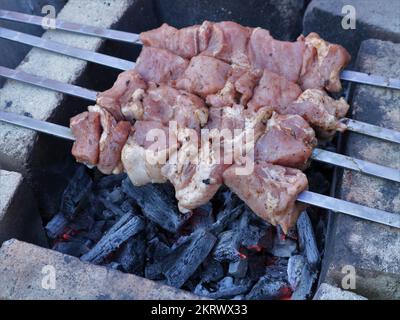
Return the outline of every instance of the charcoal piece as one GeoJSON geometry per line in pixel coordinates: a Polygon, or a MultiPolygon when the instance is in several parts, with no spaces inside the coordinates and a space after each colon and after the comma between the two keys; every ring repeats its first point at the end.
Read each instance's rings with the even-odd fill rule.
{"type": "Polygon", "coordinates": [[[213,282],[211,281],[216,282],[220,280],[224,277],[224,271],[223,267],[221,263],[211,258],[208,258],[203,264],[203,269],[201,275],[200,274],[202,283],[213,282]]]}
{"type": "Polygon", "coordinates": [[[184,242],[177,247],[173,248],[173,250],[164,260],[162,268],[168,284],[174,287],[179,288],[189,279],[206,258],[211,251],[217,239],[210,233],[204,230],[199,229],[186,238],[184,242]]]}
{"type": "Polygon", "coordinates": [[[297,226],[299,242],[299,247],[301,251],[304,251],[306,257],[309,264],[312,269],[316,269],[319,264],[320,260],[320,256],[316,241],[315,236],[311,222],[307,212],[303,211],[300,215],[297,222],[297,226]]]}
{"type": "Polygon", "coordinates": [[[116,250],[125,242],[138,233],[144,229],[145,224],[142,218],[128,213],[121,217],[118,221],[101,239],[89,252],[81,257],[81,260],[98,264],[102,262],[108,255],[116,250]]]}
{"type": "Polygon", "coordinates": [[[72,220],[77,212],[78,207],[92,188],[93,181],[86,172],[85,166],[80,166],[76,171],[69,183],[63,194],[62,198],[60,211],[62,212],[67,219],[72,220]]]}
{"type": "Polygon", "coordinates": [[[268,276],[270,275],[266,275],[261,277],[251,290],[246,296],[246,299],[251,300],[270,300],[281,299],[287,295],[287,291],[288,285],[285,281],[268,276]]]}
{"type": "Polygon", "coordinates": [[[90,230],[91,230],[95,222],[95,221],[89,210],[84,210],[79,213],[70,225],[70,228],[77,231],[90,230]]]}
{"type": "Polygon", "coordinates": [[[108,190],[112,189],[116,186],[117,186],[121,185],[122,181],[126,178],[127,175],[124,173],[122,174],[114,175],[110,175],[102,177],[99,181],[96,182],[94,188],[95,190],[108,189],[108,190]]]}
{"type": "Polygon", "coordinates": [[[122,271],[136,274],[137,275],[143,275],[143,273],[145,262],[145,253],[146,245],[145,238],[142,232],[133,237],[124,244],[119,251],[116,256],[115,261],[121,265],[122,271]]]}
{"type": "Polygon", "coordinates": [[[297,250],[297,242],[287,237],[283,238],[278,232],[274,238],[274,242],[273,247],[270,251],[274,256],[279,257],[285,257],[287,258],[293,255],[297,250]]]}
{"type": "Polygon", "coordinates": [[[155,184],[150,184],[140,187],[133,186],[129,179],[125,179],[122,184],[122,188],[125,193],[136,201],[142,209],[144,215],[150,220],[154,222],[164,229],[174,233],[177,232],[184,223],[189,217],[180,213],[177,206],[175,198],[173,198],[165,192],[166,186],[158,186],[155,184]]]}
{"type": "Polygon", "coordinates": [[[229,265],[229,274],[235,278],[242,278],[246,276],[248,265],[248,261],[247,259],[243,259],[235,262],[231,262],[229,265]]]}
{"type": "Polygon", "coordinates": [[[52,249],[67,255],[76,256],[74,257],[79,257],[85,254],[90,250],[84,241],[76,240],[72,240],[59,242],[54,245],[52,249]]]}
{"type": "Polygon", "coordinates": [[[193,214],[190,219],[188,225],[189,225],[191,230],[193,231],[197,229],[203,228],[204,229],[209,229],[211,226],[215,221],[212,204],[209,202],[193,210],[193,214]]]}
{"type": "Polygon", "coordinates": [[[317,272],[311,269],[311,267],[307,264],[309,263],[305,263],[300,278],[300,280],[297,286],[292,295],[291,299],[294,300],[304,300],[310,297],[312,293],[312,291],[313,285],[317,278],[317,272]]]}
{"type": "Polygon", "coordinates": [[[266,270],[265,263],[266,263],[265,259],[266,260],[265,256],[261,255],[250,255],[247,257],[248,263],[248,270],[247,274],[248,278],[254,281],[256,281],[265,274],[266,270]]]}
{"type": "Polygon", "coordinates": [[[102,218],[105,220],[110,220],[115,218],[115,216],[114,212],[108,209],[106,209],[102,211],[102,218]]]}
{"type": "Polygon", "coordinates": [[[91,230],[87,231],[88,232],[83,233],[86,238],[96,243],[100,240],[103,235],[106,228],[105,229],[106,221],[104,220],[99,220],[95,222],[91,230]]]}
{"type": "Polygon", "coordinates": [[[120,206],[121,210],[125,212],[125,213],[129,212],[133,212],[134,208],[133,207],[129,201],[130,200],[125,200],[120,206]]]}
{"type": "Polygon", "coordinates": [[[218,235],[221,232],[226,229],[229,224],[236,219],[243,213],[244,207],[236,197],[234,197],[231,201],[227,203],[227,205],[224,209],[224,210],[217,214],[217,221],[210,227],[209,231],[213,233],[214,235],[218,235]]]}
{"type": "Polygon", "coordinates": [[[164,242],[160,241],[158,237],[154,237],[151,241],[148,242],[146,251],[147,259],[154,262],[159,262],[166,256],[171,252],[171,248],[166,244],[164,242]]]}
{"type": "MultiPolygon", "coordinates": [[[[107,199],[102,197],[99,197],[99,201],[102,203],[105,208],[111,211],[112,211],[115,216],[120,217],[124,215],[125,213],[120,207],[114,204],[107,199]]],[[[131,213],[133,213],[132,211],[131,213]]]]}
{"type": "Polygon", "coordinates": [[[109,193],[107,198],[111,203],[116,204],[121,204],[124,199],[124,194],[121,190],[120,188],[116,187],[113,191],[109,193]]]}
{"type": "Polygon", "coordinates": [[[240,279],[235,281],[233,278],[228,276],[219,281],[216,287],[213,291],[209,291],[204,285],[200,284],[196,286],[194,293],[201,296],[207,297],[212,299],[231,298],[238,295],[246,293],[251,289],[252,282],[247,279],[240,279]]]}
{"type": "Polygon", "coordinates": [[[231,262],[238,261],[240,258],[239,245],[240,247],[240,238],[235,230],[229,230],[223,232],[219,234],[217,243],[214,249],[212,254],[215,260],[222,262],[227,261],[231,262]]]}
{"type": "Polygon", "coordinates": [[[290,284],[292,289],[295,290],[300,282],[304,266],[305,266],[306,262],[304,256],[300,255],[295,255],[291,257],[290,257],[288,261],[288,266],[287,271],[289,284],[290,284]]]}
{"type": "Polygon", "coordinates": [[[46,226],[45,229],[49,238],[54,239],[55,239],[62,235],[63,232],[67,226],[69,222],[65,217],[63,213],[60,212],[54,216],[46,226]]]}
{"type": "Polygon", "coordinates": [[[160,263],[148,263],[145,268],[145,273],[144,273],[146,278],[152,280],[161,280],[165,278],[162,271],[162,264],[160,263]]]}

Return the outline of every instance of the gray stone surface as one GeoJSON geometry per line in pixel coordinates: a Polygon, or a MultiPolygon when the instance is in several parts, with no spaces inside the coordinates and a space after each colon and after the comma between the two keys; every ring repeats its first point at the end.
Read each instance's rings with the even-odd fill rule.
{"type": "MultiPolygon", "coordinates": [[[[63,95],[58,93],[37,88],[12,81],[8,81],[0,91],[0,109],[20,114],[25,114],[41,120],[47,120],[55,114],[63,99],[63,95]]],[[[70,0],[57,16],[62,19],[96,26],[109,27],[116,23],[132,4],[134,0],[111,0],[105,1],[87,0],[83,1],[77,0],[70,0]]],[[[26,57],[23,62],[18,68],[26,72],[65,82],[73,83],[78,79],[87,66],[87,62],[60,55],[33,49],[26,57]]],[[[0,167],[17,172],[27,172],[32,149],[38,137],[34,132],[5,124],[0,122],[0,141],[5,141],[0,146],[0,167]]],[[[103,41],[99,38],[83,36],[59,31],[48,31],[42,37],[77,47],[94,51],[100,48],[103,41]]]]}
{"type": "Polygon", "coordinates": [[[353,64],[360,44],[364,40],[372,38],[396,42],[400,42],[400,1],[396,0],[386,0],[382,1],[370,0],[338,0],[334,1],[328,0],[312,0],[306,11],[303,22],[305,35],[313,31],[318,33],[324,38],[329,41],[342,44],[354,56],[353,64]],[[346,5],[352,5],[356,10],[356,30],[346,30],[342,28],[341,22],[344,16],[341,9],[346,5]]]}
{"type": "Polygon", "coordinates": [[[232,20],[247,26],[258,27],[262,27],[270,30],[273,36],[283,40],[295,40],[301,32],[301,24],[305,3],[303,0],[271,0],[267,1],[263,0],[236,1],[228,0],[202,0],[190,1],[189,5],[187,0],[155,0],[157,10],[161,20],[177,27],[181,27],[201,23],[205,20],[215,21],[232,20]]]}
{"type": "Polygon", "coordinates": [[[336,287],[330,285],[325,283],[321,284],[316,293],[313,299],[314,300],[368,300],[368,299],[362,296],[356,294],[350,291],[346,291],[336,287]]]}
{"type": "Polygon", "coordinates": [[[42,223],[36,204],[29,186],[25,183],[21,174],[17,173],[0,170],[0,244],[4,241],[13,238],[35,243],[43,246],[47,246],[47,242],[43,228],[42,223]]]}
{"type": "Polygon", "coordinates": [[[176,289],[133,275],[82,262],[77,258],[15,240],[14,239],[4,243],[0,249],[0,299],[30,300],[35,299],[45,300],[49,299],[76,300],[145,300],[150,299],[158,300],[181,299],[201,299],[190,293],[176,289]],[[55,272],[55,289],[44,289],[42,285],[43,280],[50,269],[42,269],[49,265],[55,272]]]}
{"type": "MultiPolygon", "coordinates": [[[[344,276],[341,272],[343,266],[350,265],[355,266],[357,277],[356,292],[371,299],[378,298],[400,298],[400,230],[374,223],[343,215],[336,215],[333,221],[324,262],[324,267],[322,280],[339,285],[344,276]]],[[[400,184],[345,170],[343,175],[342,184],[338,194],[342,199],[372,207],[400,214],[400,184]]],[[[400,91],[386,89],[356,84],[353,96],[352,111],[352,117],[358,120],[400,131],[400,91]]],[[[367,40],[362,43],[357,62],[357,70],[386,75],[390,77],[400,78],[400,45],[378,40],[367,40]]],[[[346,154],[383,165],[400,169],[400,145],[352,133],[347,133],[346,154]]]]}

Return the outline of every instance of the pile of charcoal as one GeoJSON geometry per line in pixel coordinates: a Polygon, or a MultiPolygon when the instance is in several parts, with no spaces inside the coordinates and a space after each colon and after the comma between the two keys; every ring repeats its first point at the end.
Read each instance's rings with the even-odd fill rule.
{"type": "Polygon", "coordinates": [[[82,165],[72,178],[63,195],[59,212],[46,226],[47,234],[52,241],[53,249],[89,262],[143,277],[192,292],[198,295],[216,299],[306,299],[310,294],[316,278],[320,257],[310,219],[307,213],[303,212],[298,221],[296,230],[285,236],[280,229],[270,225],[258,217],[239,199],[227,189],[221,189],[211,202],[185,215],[178,211],[173,188],[170,184],[151,184],[141,187],[134,187],[125,174],[110,176],[97,176],[82,165]]]}

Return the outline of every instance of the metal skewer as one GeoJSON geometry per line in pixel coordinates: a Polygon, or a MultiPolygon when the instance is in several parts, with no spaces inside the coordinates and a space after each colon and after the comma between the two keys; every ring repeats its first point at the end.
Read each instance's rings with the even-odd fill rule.
{"type": "MultiPolygon", "coordinates": [[[[134,44],[142,45],[139,34],[91,26],[75,23],[73,23],[59,19],[55,19],[55,25],[56,29],[84,35],[93,36],[111,40],[126,42],[134,44]]],[[[355,71],[345,70],[341,74],[341,80],[349,81],[358,83],[371,85],[400,90],[400,79],[395,79],[377,75],[371,75],[355,71]]],[[[0,10],[0,19],[30,24],[39,26],[43,26],[43,17],[5,10],[0,10]]]]}
{"type": "MultiPolygon", "coordinates": [[[[333,198],[316,193],[307,191],[303,191],[298,197],[298,201],[323,208],[361,218],[367,220],[379,223],[393,227],[400,228],[400,215],[356,204],[342,200],[333,198]]],[[[5,122],[51,135],[72,141],[75,140],[69,128],[55,124],[30,118],[25,116],[0,111],[0,120],[5,122]]]]}
{"type": "MultiPolygon", "coordinates": [[[[30,84],[40,87],[56,91],[77,97],[83,98],[88,100],[95,101],[98,93],[84,88],[69,84],[64,83],[54,80],[47,79],[42,77],[26,73],[22,71],[7,68],[0,66],[0,76],[30,84]]],[[[377,138],[391,142],[400,143],[400,132],[393,130],[368,124],[366,123],[346,118],[341,119],[347,126],[348,130],[377,138]]]]}

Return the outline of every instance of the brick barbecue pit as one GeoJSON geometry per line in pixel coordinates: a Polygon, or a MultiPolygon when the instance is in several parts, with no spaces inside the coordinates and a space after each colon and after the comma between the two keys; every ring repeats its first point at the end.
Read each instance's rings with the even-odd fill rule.
{"type": "MultiPolygon", "coordinates": [[[[396,229],[311,207],[301,215],[295,232],[283,238],[280,230],[262,221],[227,190],[221,190],[209,204],[198,209],[192,217],[179,216],[169,186],[134,188],[125,175],[107,177],[76,164],[70,154],[71,143],[0,123],[0,147],[0,242],[5,241],[0,251],[0,299],[197,299],[201,296],[216,299],[364,299],[400,299],[400,231],[396,229]],[[52,264],[57,271],[59,284],[55,291],[41,288],[42,268],[52,264]],[[356,271],[356,287],[349,292],[341,290],[348,265],[356,271]]],[[[327,40],[348,46],[353,58],[354,70],[400,78],[400,63],[396,57],[400,56],[400,25],[393,22],[400,9],[363,3],[356,30],[341,31],[341,38],[332,32],[340,23],[342,3],[332,6],[330,1],[252,1],[244,6],[238,1],[194,1],[189,9],[185,1],[176,0],[148,1],[130,0],[106,2],[69,0],[58,14],[61,19],[137,33],[157,27],[163,22],[179,27],[200,23],[204,20],[232,20],[248,26],[259,26],[270,30],[273,36],[281,40],[295,40],[299,34],[315,31],[327,40]],[[386,20],[371,18],[372,12],[386,20]]],[[[336,169],[331,166],[314,163],[307,172],[311,190],[400,214],[400,195],[398,183],[336,169]]],[[[0,109],[66,125],[70,117],[83,111],[87,105],[85,101],[18,83],[8,81],[0,91],[0,109]]],[[[98,90],[105,90],[111,86],[119,72],[71,58],[32,49],[18,67],[24,71],[98,90]]],[[[392,90],[353,84],[347,91],[352,107],[352,118],[400,131],[400,92],[392,90]]],[[[343,150],[345,154],[395,168],[400,169],[400,146],[347,132],[324,147],[330,151],[343,150]]],[[[42,37],[134,61],[140,52],[140,47],[61,32],[46,32],[42,37]]],[[[347,1],[361,9],[361,0],[347,1]]],[[[0,64],[12,66],[16,62],[11,59],[0,64]]]]}

